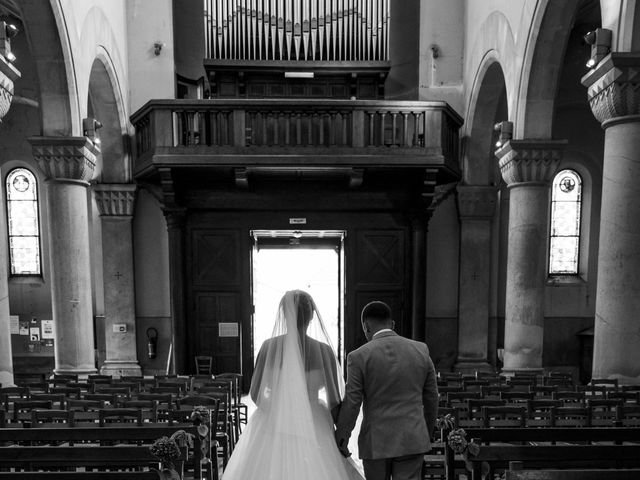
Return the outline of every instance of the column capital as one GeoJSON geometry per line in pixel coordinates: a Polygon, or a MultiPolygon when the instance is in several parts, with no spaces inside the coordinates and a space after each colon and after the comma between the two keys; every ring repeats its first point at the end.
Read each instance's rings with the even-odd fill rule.
{"type": "Polygon", "coordinates": [[[588,99],[593,113],[597,120],[602,123],[615,118],[636,115],[640,115],[640,52],[612,52],[599,63],[597,67],[582,77],[582,83],[587,89],[588,99]]]}
{"type": "Polygon", "coordinates": [[[565,148],[568,142],[564,140],[508,140],[495,154],[499,160],[499,166],[504,180],[509,186],[522,183],[538,183],[547,184],[551,181],[559,166],[565,148]]]}
{"type": "Polygon", "coordinates": [[[12,64],[7,61],[3,55],[0,55],[0,121],[7,113],[11,105],[14,93],[14,82],[21,77],[20,73],[12,64]]]}
{"type": "Polygon", "coordinates": [[[96,159],[99,149],[88,137],[49,137],[37,136],[28,138],[36,163],[47,179],[76,181],[87,184],[93,178],[95,169],[96,159]]]}
{"type": "Polygon", "coordinates": [[[95,198],[98,209],[101,216],[120,217],[128,217],[133,216],[137,189],[137,184],[94,184],[93,189],[95,198]]]}
{"type": "Polygon", "coordinates": [[[458,207],[460,218],[479,219],[485,219],[492,218],[495,212],[497,191],[496,187],[492,186],[470,185],[460,185],[456,188],[458,193],[457,198],[458,207]]]}

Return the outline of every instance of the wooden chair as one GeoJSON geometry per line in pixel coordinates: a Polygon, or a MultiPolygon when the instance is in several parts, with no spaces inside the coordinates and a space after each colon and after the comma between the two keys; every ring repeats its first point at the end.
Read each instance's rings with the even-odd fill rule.
{"type": "Polygon", "coordinates": [[[31,412],[31,426],[34,427],[39,424],[62,423],[67,424],[70,426],[74,426],[75,422],[75,413],[73,410],[59,409],[33,409],[31,412]]]}
{"type": "Polygon", "coordinates": [[[623,404],[622,400],[616,399],[587,399],[587,406],[590,410],[591,416],[591,426],[614,426],[616,419],[616,409],[622,406],[623,404]]]}
{"type": "Polygon", "coordinates": [[[153,423],[157,423],[159,418],[158,415],[158,402],[155,400],[127,400],[119,399],[118,402],[117,408],[128,409],[137,409],[142,411],[143,417],[143,421],[148,421],[153,423]]]}
{"type": "Polygon", "coordinates": [[[607,397],[609,399],[621,400],[625,406],[631,406],[640,405],[640,391],[627,391],[619,390],[617,391],[608,392],[607,397]]]}
{"type": "Polygon", "coordinates": [[[242,402],[242,386],[243,378],[242,374],[236,373],[221,373],[216,378],[221,380],[228,379],[233,380],[234,396],[233,408],[238,419],[239,425],[248,423],[248,406],[242,402]]]}
{"type": "Polygon", "coordinates": [[[175,395],[177,397],[183,394],[183,390],[180,385],[176,385],[172,386],[158,386],[149,388],[150,393],[171,394],[175,395]]]}
{"type": "Polygon", "coordinates": [[[599,386],[604,386],[611,390],[617,391],[619,386],[619,383],[617,378],[613,378],[615,379],[593,379],[592,378],[588,385],[599,386]]]}
{"type": "Polygon", "coordinates": [[[463,379],[462,386],[464,391],[481,391],[481,386],[490,386],[490,381],[487,379],[475,379],[475,377],[470,379],[463,379]]]}
{"type": "Polygon", "coordinates": [[[500,398],[510,403],[525,403],[529,400],[533,400],[535,396],[533,392],[517,391],[506,391],[500,393],[500,398]]]}
{"type": "Polygon", "coordinates": [[[66,396],[63,394],[37,393],[32,393],[30,397],[31,400],[51,400],[55,408],[57,402],[57,407],[62,410],[65,410],[66,396]]]}
{"type": "Polygon", "coordinates": [[[143,414],[142,410],[135,408],[110,408],[106,409],[100,409],[98,412],[99,426],[102,427],[109,423],[135,423],[139,426],[143,426],[143,414]]]}
{"type": "Polygon", "coordinates": [[[459,420],[460,427],[465,428],[481,427],[484,426],[484,416],[482,410],[483,407],[492,406],[492,407],[499,406],[506,406],[506,402],[504,400],[496,399],[487,399],[483,398],[481,399],[469,399],[467,402],[467,408],[466,417],[459,420]]]}
{"type": "Polygon", "coordinates": [[[92,374],[88,376],[88,382],[91,383],[96,383],[109,384],[113,381],[113,376],[111,375],[92,374]]]}
{"type": "MultiPolygon", "coordinates": [[[[5,428],[7,425],[7,413],[4,409],[0,408],[0,428],[5,428]]],[[[0,445],[1,447],[1,442],[0,445]]]]}
{"type": "Polygon", "coordinates": [[[73,399],[67,398],[66,403],[66,410],[83,411],[97,411],[105,407],[105,402],[101,400],[74,399],[73,399]]]}
{"type": "Polygon", "coordinates": [[[500,399],[501,392],[513,391],[511,385],[502,384],[500,385],[493,385],[485,386],[481,387],[482,398],[491,399],[491,398],[496,399],[500,399]]]}
{"type": "Polygon", "coordinates": [[[118,398],[118,394],[102,393],[90,393],[86,394],[82,397],[86,400],[97,400],[102,401],[106,404],[109,404],[113,406],[117,405],[118,398]]]}
{"type": "Polygon", "coordinates": [[[527,376],[520,377],[512,377],[507,380],[507,385],[510,385],[512,387],[512,391],[521,391],[528,392],[531,387],[537,385],[537,381],[536,377],[532,376],[531,377],[527,376]]]}
{"type": "Polygon", "coordinates": [[[111,394],[121,398],[131,399],[131,391],[129,387],[125,386],[111,386],[114,384],[94,384],[94,394],[111,394]]]}
{"type": "MultiPolygon", "coordinates": [[[[223,461],[223,467],[226,467],[228,461],[234,446],[234,431],[230,420],[232,412],[230,403],[228,399],[228,395],[224,392],[214,390],[209,392],[204,392],[201,394],[218,400],[218,412],[217,421],[215,422],[216,428],[215,438],[217,443],[220,448],[223,461]]],[[[214,423],[212,418],[212,425],[214,423]]]]}
{"type": "Polygon", "coordinates": [[[175,397],[172,393],[150,393],[143,392],[136,394],[135,399],[140,400],[153,400],[158,402],[158,407],[167,409],[165,410],[170,410],[174,408],[175,404],[175,398],[177,398],[177,394],[175,397]]]}
{"type": "Polygon", "coordinates": [[[552,409],[563,406],[562,400],[544,399],[537,398],[532,400],[527,400],[527,427],[546,427],[552,425],[552,409]]]}
{"type": "Polygon", "coordinates": [[[52,409],[52,401],[48,400],[24,400],[20,401],[13,401],[13,421],[16,422],[20,421],[22,416],[21,414],[29,413],[34,409],[52,409]]]}
{"type": "Polygon", "coordinates": [[[82,396],[82,392],[81,388],[65,387],[49,387],[49,393],[54,394],[63,394],[67,397],[74,397],[79,400],[82,396]]]}
{"type": "Polygon", "coordinates": [[[201,356],[195,356],[195,373],[199,375],[204,374],[212,374],[213,366],[213,358],[210,356],[199,355],[201,356]]]}
{"type": "Polygon", "coordinates": [[[487,406],[482,407],[483,423],[483,428],[512,427],[518,427],[523,428],[526,424],[526,408],[523,406],[487,406]]]}
{"type": "Polygon", "coordinates": [[[640,427],[640,405],[630,405],[624,404],[621,406],[616,407],[616,426],[629,427],[640,427]]]}
{"type": "Polygon", "coordinates": [[[551,399],[554,392],[558,391],[558,386],[554,385],[534,385],[536,386],[531,386],[529,391],[534,393],[534,397],[542,397],[546,398],[551,399]]]}
{"type": "Polygon", "coordinates": [[[551,427],[591,427],[591,409],[584,407],[570,407],[564,406],[560,407],[552,408],[551,413],[551,427]]]}
{"type": "Polygon", "coordinates": [[[477,379],[482,380],[489,380],[491,385],[500,385],[506,383],[507,377],[498,373],[492,372],[488,372],[476,371],[475,375],[477,379]]]}
{"type": "Polygon", "coordinates": [[[568,391],[558,391],[553,393],[552,394],[552,399],[558,399],[563,401],[564,406],[581,407],[585,405],[585,396],[584,392],[568,391]]]}

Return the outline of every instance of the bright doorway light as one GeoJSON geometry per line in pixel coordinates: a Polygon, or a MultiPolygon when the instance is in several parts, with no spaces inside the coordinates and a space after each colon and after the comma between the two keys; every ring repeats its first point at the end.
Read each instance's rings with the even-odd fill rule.
{"type": "Polygon", "coordinates": [[[253,358],[255,359],[260,348],[264,341],[272,336],[273,329],[279,303],[286,291],[298,289],[308,292],[315,301],[326,328],[336,355],[341,347],[340,296],[340,257],[338,248],[271,247],[255,249],[253,259],[253,298],[255,310],[253,332],[253,358]]]}

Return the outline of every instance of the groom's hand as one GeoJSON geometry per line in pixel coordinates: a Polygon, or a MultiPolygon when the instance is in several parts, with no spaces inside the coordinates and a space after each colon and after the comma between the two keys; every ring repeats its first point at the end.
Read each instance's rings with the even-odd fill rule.
{"type": "Polygon", "coordinates": [[[348,448],[348,437],[343,436],[345,435],[339,434],[336,430],[335,437],[336,443],[341,454],[345,457],[350,457],[351,453],[348,448]]]}

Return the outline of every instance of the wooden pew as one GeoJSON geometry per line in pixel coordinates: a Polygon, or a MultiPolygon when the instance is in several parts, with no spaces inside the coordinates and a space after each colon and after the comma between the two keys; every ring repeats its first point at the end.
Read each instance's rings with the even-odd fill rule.
{"type": "Polygon", "coordinates": [[[509,470],[505,471],[505,480],[637,480],[640,476],[640,469],[589,469],[535,470],[524,470],[522,467],[522,462],[509,462],[509,470]]]}
{"type": "MultiPolygon", "coordinates": [[[[596,442],[610,444],[603,446],[615,447],[624,443],[639,443],[631,447],[636,449],[636,456],[635,460],[640,469],[640,428],[630,427],[604,427],[564,428],[551,427],[547,428],[465,428],[468,440],[474,439],[480,444],[481,454],[487,455],[491,448],[501,448],[490,444],[499,444],[506,447],[519,446],[529,443],[536,448],[543,446],[550,448],[549,452],[553,452],[556,447],[548,445],[554,442],[560,442],[582,446],[601,446],[603,445],[582,445],[596,442]]],[[[456,459],[451,449],[446,444],[445,449],[445,467],[448,479],[453,479],[456,469],[464,468],[464,464],[456,459]]],[[[508,461],[519,459],[503,456],[493,460],[493,464],[506,468],[508,461]]],[[[474,461],[480,457],[469,457],[474,461]]],[[[552,468],[552,464],[547,467],[552,468]]]]}
{"type": "MultiPolygon", "coordinates": [[[[0,429],[0,446],[5,442],[12,442],[14,446],[5,448],[20,449],[19,445],[28,445],[34,442],[45,443],[54,443],[66,442],[77,444],[83,443],[110,444],[124,441],[133,443],[144,444],[146,449],[157,439],[163,436],[170,436],[179,429],[194,435],[193,462],[194,477],[200,479],[202,475],[202,455],[200,438],[197,434],[197,428],[190,424],[186,425],[176,424],[172,426],[168,424],[146,424],[139,426],[129,423],[127,424],[112,424],[108,426],[100,427],[94,424],[78,424],[74,427],[64,424],[54,424],[43,427],[31,428],[10,427],[0,429]]],[[[207,478],[211,479],[215,476],[214,465],[207,470],[207,478]]],[[[215,449],[211,458],[216,458],[215,449]]],[[[0,455],[4,450],[0,450],[0,455]]]]}
{"type": "MultiPolygon", "coordinates": [[[[13,468],[27,471],[57,468],[64,469],[82,467],[112,469],[143,469],[158,468],[160,462],[151,453],[148,446],[133,446],[102,447],[88,446],[61,447],[43,446],[29,447],[25,446],[15,447],[0,447],[0,468],[13,468]]],[[[186,447],[183,451],[183,459],[186,454],[186,447]]],[[[31,478],[30,475],[23,478],[31,478]]]]}

